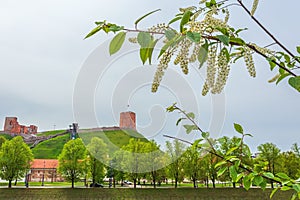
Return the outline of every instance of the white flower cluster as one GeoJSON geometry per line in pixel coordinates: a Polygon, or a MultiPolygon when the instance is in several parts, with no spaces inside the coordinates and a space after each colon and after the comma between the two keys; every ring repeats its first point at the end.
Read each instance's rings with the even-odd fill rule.
{"type": "Polygon", "coordinates": [[[227,60],[225,51],[221,51],[218,56],[218,65],[217,70],[218,76],[216,80],[215,84],[212,89],[211,92],[214,94],[221,93],[226,84],[226,80],[227,81],[230,69],[230,67],[227,60]]]}
{"type": "Polygon", "coordinates": [[[164,74],[164,72],[168,67],[169,61],[170,63],[171,58],[174,53],[172,50],[166,50],[162,55],[156,71],[152,85],[152,92],[156,92],[161,82],[162,78],[164,74]]]}
{"type": "Polygon", "coordinates": [[[189,50],[192,44],[192,43],[188,38],[184,38],[179,44],[180,49],[178,53],[178,54],[175,59],[174,62],[175,65],[180,64],[182,71],[184,74],[188,74],[188,66],[189,60],[188,56],[189,54],[189,50]]]}
{"type": "Polygon", "coordinates": [[[137,37],[130,37],[132,38],[128,38],[128,41],[132,43],[137,43],[138,42],[137,37]]]}
{"type": "Polygon", "coordinates": [[[243,49],[244,50],[242,55],[243,55],[246,66],[250,76],[252,77],[256,77],[256,72],[253,59],[252,55],[252,51],[248,46],[244,46],[243,49]]]}
{"type": "Polygon", "coordinates": [[[167,30],[169,28],[168,25],[164,24],[166,23],[160,23],[162,24],[158,24],[149,28],[148,29],[149,32],[164,33],[166,29],[167,30]]]}
{"type": "Polygon", "coordinates": [[[207,71],[207,75],[206,80],[203,86],[202,93],[204,97],[210,90],[212,94],[216,94],[221,93],[225,86],[228,78],[230,69],[229,62],[229,61],[226,56],[226,53],[223,49],[217,56],[217,45],[211,45],[209,49],[208,50],[207,71]],[[217,73],[217,77],[216,79],[216,75],[217,73]]]}

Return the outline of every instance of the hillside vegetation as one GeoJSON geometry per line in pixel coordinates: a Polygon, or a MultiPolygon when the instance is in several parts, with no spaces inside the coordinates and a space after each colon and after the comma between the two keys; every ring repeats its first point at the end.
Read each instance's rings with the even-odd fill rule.
{"type": "MultiPolygon", "coordinates": [[[[83,141],[86,146],[89,143],[93,137],[98,137],[102,139],[106,143],[110,153],[112,153],[120,148],[124,145],[128,144],[130,138],[138,138],[142,141],[146,142],[149,141],[137,132],[132,130],[121,130],[101,131],[85,130],[77,134],[83,141]]],[[[57,138],[50,139],[40,143],[32,149],[33,155],[34,153],[34,158],[41,159],[56,159],[61,152],[65,143],[70,140],[70,134],[65,135],[56,137],[57,138]]],[[[57,131],[52,131],[41,133],[37,136],[56,134],[63,132],[65,130],[57,131]]]]}

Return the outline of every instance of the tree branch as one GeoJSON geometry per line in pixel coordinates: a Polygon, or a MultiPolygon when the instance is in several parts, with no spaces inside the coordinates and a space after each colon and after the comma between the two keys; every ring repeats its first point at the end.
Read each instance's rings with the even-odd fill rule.
{"type": "Polygon", "coordinates": [[[237,0],[237,1],[250,17],[257,23],[259,27],[261,27],[265,33],[273,39],[276,44],[277,44],[285,51],[291,56],[299,63],[300,63],[300,60],[288,49],[272,34],[252,15],[251,14],[251,13],[247,8],[242,2],[242,0],[237,0]]]}

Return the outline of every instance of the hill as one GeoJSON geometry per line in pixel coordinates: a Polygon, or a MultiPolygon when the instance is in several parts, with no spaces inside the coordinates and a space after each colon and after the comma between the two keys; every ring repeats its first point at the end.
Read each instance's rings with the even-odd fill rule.
{"type": "MultiPolygon", "coordinates": [[[[86,146],[93,137],[98,137],[102,139],[107,145],[110,153],[111,153],[122,147],[124,145],[128,144],[130,138],[138,138],[142,141],[147,142],[148,140],[139,133],[135,131],[131,130],[108,130],[104,131],[99,129],[83,130],[79,132],[79,136],[83,141],[86,146]]],[[[34,158],[41,159],[56,159],[61,152],[65,143],[70,140],[70,134],[65,135],[56,137],[42,142],[35,146],[32,150],[33,154],[34,154],[34,158]]],[[[45,135],[57,134],[64,131],[47,131],[49,132],[40,133],[38,136],[45,135]]]]}

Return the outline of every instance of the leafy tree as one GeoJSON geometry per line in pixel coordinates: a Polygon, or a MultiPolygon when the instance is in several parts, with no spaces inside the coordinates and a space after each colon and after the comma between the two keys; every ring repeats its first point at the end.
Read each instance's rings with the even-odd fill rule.
{"type": "Polygon", "coordinates": [[[68,141],[64,146],[62,151],[58,158],[59,164],[58,170],[65,179],[72,182],[72,188],[74,188],[74,183],[78,181],[87,173],[86,170],[87,170],[86,165],[86,149],[81,139],[77,138],[78,139],[68,141]]]}
{"type": "Polygon", "coordinates": [[[300,148],[297,143],[294,143],[292,146],[291,150],[300,158],[300,148]]]}
{"type": "Polygon", "coordinates": [[[25,144],[21,136],[17,136],[12,139],[13,140],[8,140],[3,143],[0,150],[0,177],[5,180],[8,180],[8,187],[11,188],[13,180],[17,180],[19,178],[24,177],[30,168],[30,163],[33,159],[33,155],[30,149],[27,144],[25,144]]]}
{"type": "MultiPolygon", "coordinates": [[[[276,171],[275,168],[275,164],[277,160],[278,159],[280,154],[280,150],[275,144],[271,143],[266,143],[258,146],[257,148],[259,152],[259,158],[260,158],[268,162],[268,171],[273,173],[274,175],[276,171]]],[[[271,181],[271,187],[274,188],[273,181],[271,181]]]]}
{"type": "Polygon", "coordinates": [[[2,145],[6,140],[6,138],[2,136],[0,136],[0,149],[2,145]]]}
{"type": "Polygon", "coordinates": [[[291,151],[286,151],[288,152],[282,152],[279,156],[278,160],[278,164],[283,165],[283,169],[278,171],[283,172],[286,174],[290,177],[294,179],[296,179],[300,177],[300,159],[295,153],[291,151]]]}
{"type": "Polygon", "coordinates": [[[136,188],[137,180],[142,177],[141,176],[141,172],[144,172],[145,158],[145,149],[146,143],[139,140],[140,139],[131,138],[128,144],[122,147],[123,155],[122,165],[124,170],[128,173],[128,177],[132,179],[134,184],[134,188],[136,188]]]}
{"type": "Polygon", "coordinates": [[[166,152],[170,160],[170,164],[171,163],[168,167],[169,173],[175,181],[175,188],[177,188],[177,183],[178,185],[179,180],[183,178],[183,161],[182,154],[184,153],[185,149],[185,145],[177,140],[174,140],[173,143],[167,141],[166,144],[167,149],[166,152]]]}
{"type": "Polygon", "coordinates": [[[151,171],[147,174],[149,174],[151,179],[153,183],[154,188],[156,188],[156,183],[159,179],[160,176],[162,172],[161,168],[163,167],[163,153],[160,149],[158,144],[153,140],[152,140],[148,143],[146,143],[145,148],[145,157],[146,155],[145,163],[147,171],[151,171]]]}
{"type": "Polygon", "coordinates": [[[192,180],[194,188],[198,188],[197,187],[196,181],[199,179],[200,175],[201,168],[202,154],[205,152],[201,152],[197,146],[193,145],[186,150],[183,156],[184,162],[184,171],[185,175],[189,177],[192,180]]]}
{"type": "Polygon", "coordinates": [[[88,153],[89,157],[89,163],[92,180],[93,185],[94,184],[97,182],[103,182],[103,178],[105,177],[105,167],[104,163],[107,161],[108,157],[108,151],[107,146],[103,141],[102,139],[97,137],[93,137],[91,140],[91,141],[87,146],[88,153]]]}

